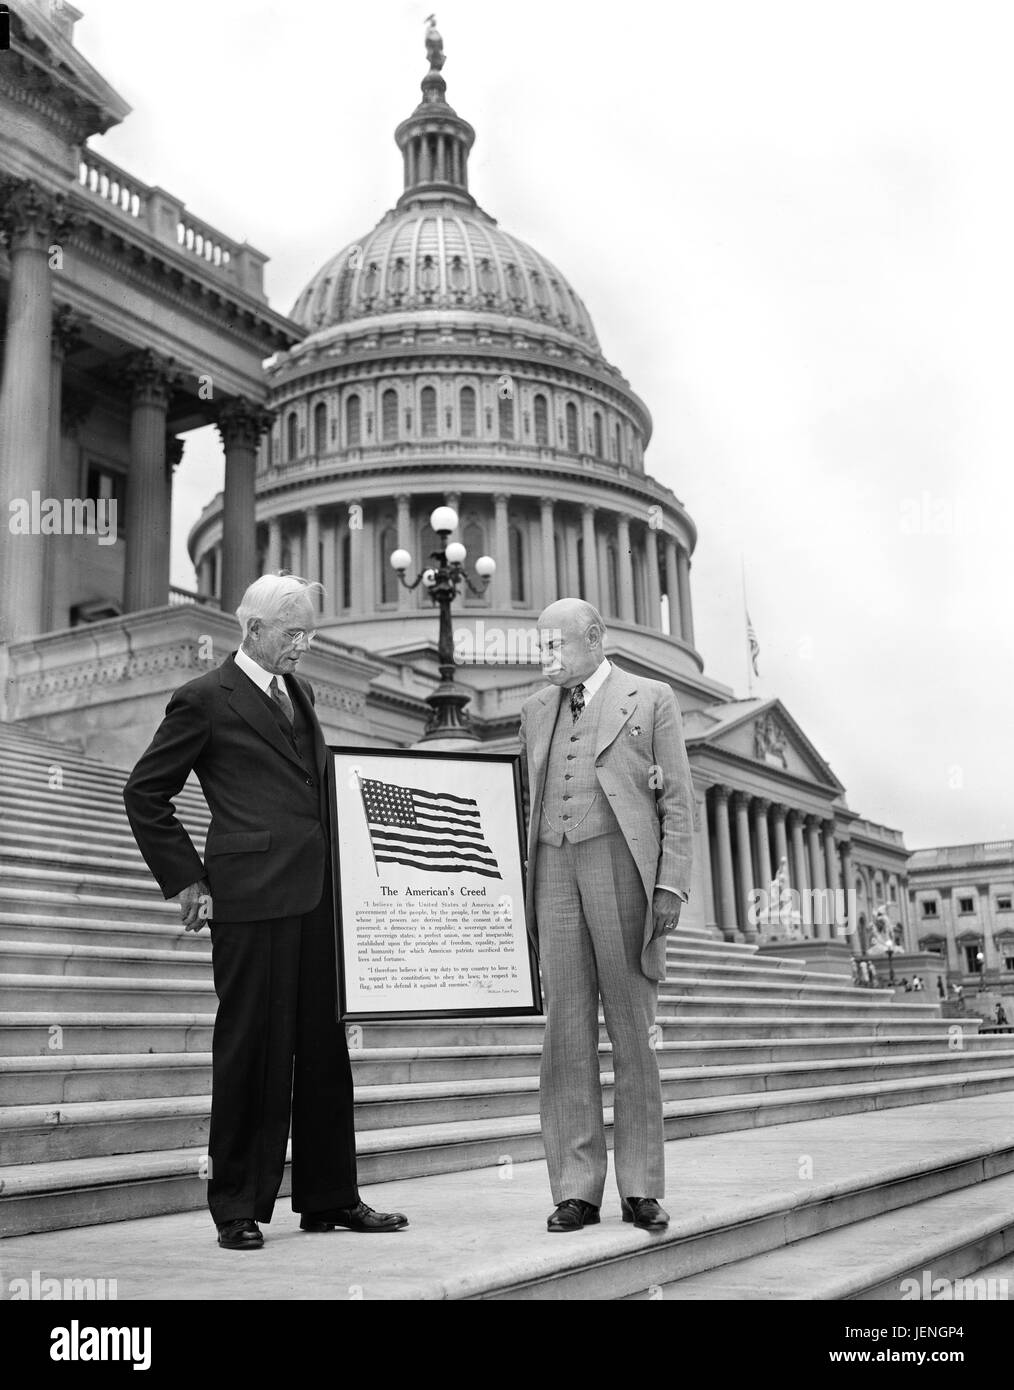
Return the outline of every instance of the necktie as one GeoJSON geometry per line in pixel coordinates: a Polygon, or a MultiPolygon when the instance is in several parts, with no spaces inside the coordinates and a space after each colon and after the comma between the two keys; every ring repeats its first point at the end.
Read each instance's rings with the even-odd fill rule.
{"type": "Polygon", "coordinates": [[[291,700],[286,691],[278,680],[277,676],[273,676],[269,686],[269,693],[272,699],[282,710],[290,724],[294,722],[294,710],[291,700]]]}
{"type": "Polygon", "coordinates": [[[584,688],[583,684],[579,684],[571,690],[570,697],[570,705],[573,721],[576,722],[584,708],[584,688]]]}

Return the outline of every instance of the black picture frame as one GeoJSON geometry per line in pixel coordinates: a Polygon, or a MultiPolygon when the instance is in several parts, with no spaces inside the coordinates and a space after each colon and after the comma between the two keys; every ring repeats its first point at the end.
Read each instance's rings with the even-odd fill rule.
{"type": "MultiPolygon", "coordinates": [[[[537,1017],[544,1013],[537,957],[526,927],[525,908],[526,835],[523,810],[520,756],[515,754],[479,753],[442,750],[382,749],[367,746],[327,744],[327,766],[339,1018],[344,1023],[430,1019],[513,1017],[537,1017]],[[364,1006],[360,986],[350,987],[351,974],[362,969],[358,957],[350,971],[350,952],[356,945],[346,919],[346,886],[351,878],[363,876],[361,856],[353,851],[350,834],[343,834],[343,808],[338,795],[339,761],[343,777],[349,769],[347,760],[353,760],[360,773],[360,841],[364,825],[378,880],[382,874],[376,858],[374,834],[367,819],[361,782],[386,780],[375,775],[398,764],[402,776],[405,763],[416,764],[421,775],[407,787],[395,782],[400,792],[418,790],[414,783],[431,779],[434,768],[445,769],[441,781],[464,768],[501,766],[510,770],[509,779],[499,778],[511,792],[513,835],[508,835],[502,822],[496,855],[510,855],[510,860],[496,858],[497,868],[506,867],[508,880],[517,886],[518,910],[512,914],[515,972],[524,946],[523,1000],[506,1003],[470,1004],[463,1007],[436,1007],[431,1000],[416,1007],[392,1007],[390,1003],[364,1006]]],[[[444,879],[470,889],[481,872],[484,881],[492,877],[489,870],[422,870],[405,865],[400,867],[422,886],[444,879]]],[[[463,801],[468,789],[476,790],[475,782],[466,781],[464,792],[456,779],[454,797],[463,801]]],[[[353,805],[353,798],[346,792],[341,800],[353,805]]]]}

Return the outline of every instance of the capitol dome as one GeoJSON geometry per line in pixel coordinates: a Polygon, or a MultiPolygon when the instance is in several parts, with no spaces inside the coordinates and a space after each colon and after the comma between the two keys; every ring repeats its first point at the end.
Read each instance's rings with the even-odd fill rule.
{"type": "Polygon", "coordinates": [[[388,213],[365,238],[346,247],[323,266],[298,296],[290,316],[310,333],[379,314],[419,310],[465,310],[517,317],[558,328],[598,354],[599,347],[589,313],[579,296],[553,264],[527,244],[499,227],[493,217],[452,197],[436,205],[422,199],[388,213]]]}

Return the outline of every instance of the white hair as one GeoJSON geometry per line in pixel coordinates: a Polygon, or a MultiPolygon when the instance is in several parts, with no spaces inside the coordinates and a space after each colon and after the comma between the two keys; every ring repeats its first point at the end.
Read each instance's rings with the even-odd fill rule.
{"type": "Polygon", "coordinates": [[[245,592],[235,613],[242,626],[244,640],[248,634],[250,622],[254,619],[275,620],[291,599],[296,595],[305,594],[309,597],[318,594],[323,598],[325,591],[323,585],[283,572],[276,574],[265,574],[251,584],[245,592]]]}

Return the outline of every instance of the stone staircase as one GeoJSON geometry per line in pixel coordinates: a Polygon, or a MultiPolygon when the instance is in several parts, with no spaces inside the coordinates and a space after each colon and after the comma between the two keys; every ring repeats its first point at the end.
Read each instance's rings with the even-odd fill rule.
{"type": "MultiPolygon", "coordinates": [[[[0,1233],[18,1235],[203,1208],[214,998],[208,934],[183,933],[176,903],[165,904],[132,841],[119,794],[126,775],[12,725],[0,729],[0,1233]]],[[[658,1028],[667,1140],[737,1133],[900,1107],[929,1106],[1014,1089],[1014,1047],[1001,1035],[978,1035],[977,1022],[942,1020],[936,1003],[856,989],[846,980],[692,930],[671,939],[668,978],[660,992],[658,1028]]],[[[360,1175],[363,1186],[541,1159],[537,1090],[541,1019],[370,1023],[349,1029],[356,1082],[360,1175]]],[[[187,787],[176,803],[199,848],[209,817],[199,789],[187,787]]],[[[962,1190],[1014,1172],[1014,1140],[1008,1168],[997,1174],[966,1162],[962,1190]]],[[[671,1264],[626,1292],[654,1284],[670,1293],[685,1266],[671,1264]]],[[[601,1058],[607,1121],[613,1092],[608,1040],[603,1027],[601,1058]]],[[[926,1184],[915,1176],[900,1188],[907,1208],[927,1197],[926,1184]]],[[[841,1207],[848,1225],[865,1217],[855,1201],[841,1207]]],[[[786,1222],[776,1248],[795,1238],[786,1222]]]]}

